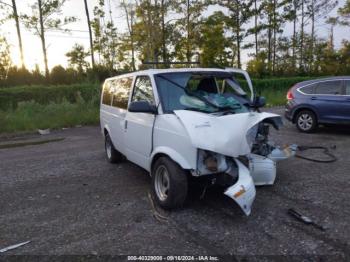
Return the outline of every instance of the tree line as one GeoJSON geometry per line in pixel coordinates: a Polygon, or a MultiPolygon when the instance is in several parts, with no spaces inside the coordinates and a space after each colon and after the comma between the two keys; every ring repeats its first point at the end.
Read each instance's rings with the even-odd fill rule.
{"type": "Polygon", "coordinates": [[[245,67],[255,77],[310,75],[331,75],[350,74],[350,42],[344,39],[340,48],[334,47],[334,28],[340,26],[350,29],[350,0],[341,5],[335,0],[121,0],[99,0],[95,6],[89,6],[89,1],[81,0],[86,10],[82,10],[86,19],[86,28],[89,34],[89,49],[77,43],[66,54],[69,64],[68,69],[58,66],[50,71],[48,67],[49,54],[47,48],[46,33],[52,30],[68,31],[69,24],[76,22],[77,18],[63,15],[62,9],[67,0],[32,0],[31,11],[27,14],[18,13],[16,0],[0,0],[0,6],[3,11],[0,23],[9,20],[14,22],[16,30],[21,63],[20,67],[11,66],[10,49],[4,37],[0,37],[0,78],[4,79],[20,73],[29,75],[36,81],[58,79],[66,74],[77,81],[83,78],[96,76],[100,78],[120,72],[131,71],[146,68],[145,62],[156,63],[157,68],[173,66],[173,62],[190,63],[197,62],[204,67],[243,67],[242,51],[248,49],[249,57],[245,67]],[[43,55],[44,77],[40,73],[39,67],[32,72],[26,70],[21,31],[21,25],[40,38],[43,55]],[[112,8],[117,8],[123,15],[127,30],[123,32],[113,16],[112,8]],[[323,24],[321,30],[329,30],[329,37],[319,37],[317,29],[323,24]],[[337,16],[332,17],[328,14],[336,9],[337,16]],[[292,28],[292,32],[286,32],[286,27],[292,28]]]}

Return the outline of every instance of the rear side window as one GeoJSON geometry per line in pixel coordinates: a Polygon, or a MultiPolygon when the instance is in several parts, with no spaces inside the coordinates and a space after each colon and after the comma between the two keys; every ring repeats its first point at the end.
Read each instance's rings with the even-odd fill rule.
{"type": "Polygon", "coordinates": [[[345,81],[345,93],[346,95],[350,95],[350,80],[346,80],[348,81],[345,81]]]}
{"type": "Polygon", "coordinates": [[[315,85],[313,84],[311,85],[310,85],[303,87],[299,89],[302,93],[309,94],[313,94],[314,92],[315,85]]]}
{"type": "Polygon", "coordinates": [[[113,93],[113,97],[112,106],[115,107],[123,109],[127,109],[129,96],[131,88],[132,81],[132,77],[128,77],[126,78],[121,78],[117,79],[112,82],[111,87],[113,93]]]}
{"type": "Polygon", "coordinates": [[[342,93],[342,81],[325,81],[327,82],[322,82],[318,83],[315,89],[315,93],[317,94],[326,95],[341,95],[342,93]]]}
{"type": "Polygon", "coordinates": [[[103,104],[108,105],[110,106],[111,104],[112,98],[111,85],[111,81],[109,80],[107,81],[106,81],[103,88],[102,101],[103,104]]]}
{"type": "Polygon", "coordinates": [[[147,76],[140,76],[136,78],[133,95],[131,101],[146,101],[150,103],[150,104],[154,104],[154,99],[152,86],[150,78],[147,76]]]}

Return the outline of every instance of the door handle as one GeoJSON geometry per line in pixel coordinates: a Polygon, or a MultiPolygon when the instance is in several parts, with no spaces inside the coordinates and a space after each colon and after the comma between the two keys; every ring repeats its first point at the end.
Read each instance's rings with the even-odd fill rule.
{"type": "Polygon", "coordinates": [[[124,122],[124,130],[126,130],[128,125],[128,121],[126,119],[124,122]]]}
{"type": "Polygon", "coordinates": [[[311,100],[317,100],[317,97],[311,97],[311,100]]]}

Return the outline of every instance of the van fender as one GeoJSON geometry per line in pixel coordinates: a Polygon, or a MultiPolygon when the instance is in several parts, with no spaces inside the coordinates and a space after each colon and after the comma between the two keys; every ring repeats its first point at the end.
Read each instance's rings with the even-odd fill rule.
{"type": "Polygon", "coordinates": [[[151,167],[153,163],[154,157],[158,154],[163,154],[167,156],[173,160],[175,162],[181,166],[181,168],[186,169],[195,169],[195,167],[192,167],[188,161],[179,153],[173,149],[169,147],[159,146],[161,147],[156,147],[153,151],[151,155],[150,163],[149,168],[149,172],[151,169],[151,167]]]}

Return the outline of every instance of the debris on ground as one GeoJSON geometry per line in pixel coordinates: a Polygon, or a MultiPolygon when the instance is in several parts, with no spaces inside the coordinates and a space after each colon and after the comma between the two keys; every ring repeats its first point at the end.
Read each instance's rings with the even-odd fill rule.
{"type": "Polygon", "coordinates": [[[39,134],[42,135],[46,135],[50,134],[50,129],[38,129],[39,134]]]}
{"type": "Polygon", "coordinates": [[[29,241],[25,241],[27,242],[24,242],[17,244],[6,247],[2,249],[0,249],[0,253],[3,253],[10,250],[15,249],[19,247],[27,244],[31,242],[29,241]]]}
{"type": "Polygon", "coordinates": [[[319,225],[312,220],[312,219],[308,217],[303,215],[295,210],[291,208],[292,209],[288,209],[288,214],[298,220],[304,223],[304,224],[311,225],[320,230],[323,231],[325,230],[323,226],[319,225]]]}

